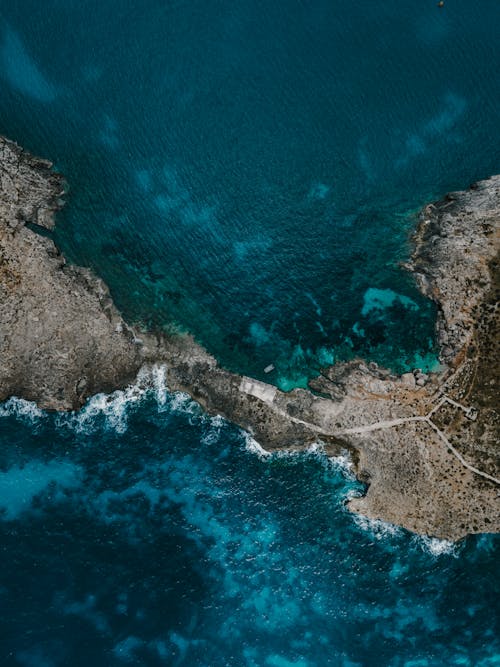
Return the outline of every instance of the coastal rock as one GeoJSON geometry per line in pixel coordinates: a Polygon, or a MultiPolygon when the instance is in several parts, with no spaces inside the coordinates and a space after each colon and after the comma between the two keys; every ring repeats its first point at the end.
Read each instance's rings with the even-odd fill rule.
{"type": "Polygon", "coordinates": [[[416,381],[415,377],[413,373],[405,373],[401,375],[401,382],[407,387],[411,389],[414,389],[416,385],[416,381]]]}
{"type": "Polygon", "coordinates": [[[421,291],[438,305],[437,337],[441,345],[441,359],[444,363],[456,366],[463,361],[477,332],[477,310],[487,294],[494,287],[495,277],[491,264],[498,255],[500,227],[499,223],[500,207],[499,195],[500,185],[500,176],[494,176],[488,180],[474,184],[469,190],[450,194],[443,199],[427,206],[422,212],[420,222],[413,239],[415,249],[409,267],[414,274],[421,291]]]}
{"type": "Polygon", "coordinates": [[[498,453],[499,423],[496,383],[499,367],[498,332],[500,177],[495,177],[425,208],[414,236],[414,252],[407,268],[413,272],[422,292],[438,304],[437,338],[443,365],[439,373],[425,374],[418,370],[398,377],[372,363],[356,360],[323,369],[310,384],[310,390],[298,389],[286,393],[269,384],[229,372],[189,336],[168,336],[135,330],[118,314],[105,285],[88,270],[68,265],[46,232],[54,227],[54,213],[61,205],[63,179],[52,172],[50,163],[33,157],[11,142],[0,139],[0,401],[14,394],[35,401],[43,408],[61,410],[78,408],[93,392],[113,390],[130,382],[144,363],[164,362],[168,388],[187,392],[209,412],[221,414],[249,431],[266,450],[298,450],[320,442],[329,456],[350,450],[357,476],[368,485],[365,496],[349,500],[349,508],[371,518],[389,521],[421,533],[454,540],[475,532],[500,532],[498,497],[500,470],[498,453]]]}
{"type": "Polygon", "coordinates": [[[51,230],[54,225],[54,212],[60,207],[64,180],[51,170],[51,164],[33,157],[12,142],[0,139],[0,401],[14,394],[36,402],[45,409],[72,409],[80,407],[88,396],[99,391],[110,391],[133,379],[150,351],[133,343],[133,336],[112,304],[107,287],[87,269],[68,265],[51,239],[41,235],[38,230],[51,230]]]}

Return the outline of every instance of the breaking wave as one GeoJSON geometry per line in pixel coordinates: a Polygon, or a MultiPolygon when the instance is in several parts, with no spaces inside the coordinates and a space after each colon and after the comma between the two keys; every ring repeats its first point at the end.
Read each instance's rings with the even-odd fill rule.
{"type": "Polygon", "coordinates": [[[12,397],[0,405],[0,417],[13,417],[33,423],[43,417],[46,413],[37,407],[36,403],[20,398],[12,397]]]}

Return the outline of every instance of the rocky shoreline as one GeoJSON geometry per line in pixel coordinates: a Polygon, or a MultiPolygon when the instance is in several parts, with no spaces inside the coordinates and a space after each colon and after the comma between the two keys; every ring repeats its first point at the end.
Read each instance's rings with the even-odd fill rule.
{"type": "Polygon", "coordinates": [[[479,183],[464,192],[450,194],[423,210],[414,239],[414,252],[407,268],[414,273],[421,291],[438,305],[437,334],[444,371],[427,375],[417,370],[397,378],[384,369],[360,360],[327,368],[310,385],[311,391],[298,389],[285,394],[272,385],[228,372],[189,336],[166,337],[132,329],[118,313],[105,285],[88,270],[68,265],[49,236],[40,234],[54,227],[54,213],[62,205],[63,181],[46,161],[35,158],[10,141],[0,138],[0,401],[14,395],[35,401],[40,407],[51,410],[78,409],[91,394],[116,389],[130,383],[144,364],[164,362],[169,389],[186,391],[208,411],[219,413],[246,429],[265,449],[300,449],[320,441],[329,455],[351,451],[357,476],[368,484],[366,496],[350,500],[350,510],[400,525],[416,532],[453,540],[474,532],[500,532],[498,505],[499,487],[498,331],[500,176],[479,183]]]}

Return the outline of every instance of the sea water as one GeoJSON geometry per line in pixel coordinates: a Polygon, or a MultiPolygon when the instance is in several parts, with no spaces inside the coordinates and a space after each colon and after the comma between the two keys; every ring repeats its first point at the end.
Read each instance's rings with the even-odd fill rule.
{"type": "MultiPolygon", "coordinates": [[[[447,0],[442,10],[433,1],[385,3],[368,0],[213,2],[23,0],[0,5],[0,132],[52,161],[68,180],[67,205],[57,216],[56,241],[71,260],[91,267],[106,280],[118,305],[129,320],[160,328],[188,330],[227,366],[285,387],[303,385],[322,365],[360,355],[398,370],[435,365],[434,311],[399,265],[411,252],[408,240],[420,206],[447,191],[499,171],[500,72],[498,46],[500,6],[496,0],[447,0]],[[276,370],[266,376],[262,370],[272,362],[276,370]]],[[[158,368],[148,385],[92,399],[80,413],[54,417],[14,398],[0,407],[0,664],[43,667],[57,665],[185,665],[270,667],[498,665],[498,537],[474,536],[457,545],[413,536],[402,529],[353,517],[345,509],[345,499],[364,490],[351,476],[348,458],[330,461],[319,449],[295,456],[268,456],[242,431],[218,418],[206,416],[187,396],[167,393],[158,368]]]]}
{"type": "Polygon", "coordinates": [[[466,665],[489,667],[498,664],[498,538],[478,535],[456,545],[435,539],[417,537],[391,525],[352,516],[345,508],[346,499],[363,491],[352,475],[347,455],[329,460],[318,448],[296,455],[266,455],[251,438],[219,417],[209,417],[187,396],[166,392],[158,372],[144,386],[93,398],[79,414],[49,415],[16,398],[3,405],[0,420],[2,467],[0,474],[1,547],[0,604],[0,664],[32,667],[150,665],[281,667],[466,665]]]}

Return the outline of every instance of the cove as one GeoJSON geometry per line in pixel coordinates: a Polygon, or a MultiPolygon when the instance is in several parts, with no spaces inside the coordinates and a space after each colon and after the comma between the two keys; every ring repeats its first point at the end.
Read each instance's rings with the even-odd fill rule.
{"type": "Polygon", "coordinates": [[[270,362],[277,368],[267,379],[286,389],[305,380],[330,361],[362,355],[398,370],[434,364],[433,331],[434,312],[398,265],[408,255],[408,235],[414,224],[413,212],[436,195],[498,171],[498,152],[492,139],[498,123],[498,82],[494,26],[498,11],[494,1],[486,0],[480,12],[463,0],[441,11],[431,2],[418,7],[408,0],[380,7],[371,2],[318,2],[307,8],[300,3],[218,3],[216,10],[197,2],[165,4],[149,0],[138,8],[133,2],[76,4],[71,2],[25,3],[2,9],[0,30],[3,86],[0,102],[0,129],[39,154],[51,156],[72,186],[57,228],[57,242],[75,262],[92,266],[109,284],[117,304],[128,318],[155,326],[188,329],[229,368],[259,377],[270,362]],[[391,290],[401,297],[364,315],[366,295],[372,290],[391,290]]]}

